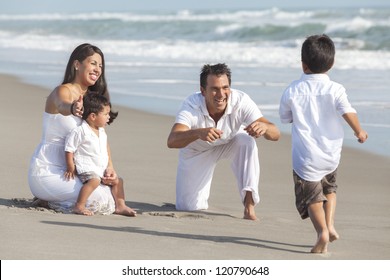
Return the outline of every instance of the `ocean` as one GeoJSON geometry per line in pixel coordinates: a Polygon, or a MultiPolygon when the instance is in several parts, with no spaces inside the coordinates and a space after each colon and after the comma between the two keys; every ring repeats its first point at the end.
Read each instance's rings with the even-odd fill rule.
{"type": "Polygon", "coordinates": [[[53,88],[61,82],[69,55],[77,45],[87,42],[97,45],[105,54],[107,80],[113,103],[144,111],[174,116],[184,98],[199,89],[199,72],[204,63],[228,63],[232,71],[232,87],[245,91],[252,97],[266,117],[273,122],[284,132],[289,133],[291,126],[280,123],[278,115],[279,100],[286,86],[301,75],[300,46],[308,35],[325,33],[334,40],[336,47],[336,64],[329,73],[331,79],[344,85],[351,103],[358,112],[362,126],[370,134],[366,144],[358,144],[351,129],[345,127],[345,145],[390,157],[390,8],[374,9],[286,9],[274,8],[258,10],[188,10],[156,12],[147,11],[139,12],[110,12],[30,14],[0,14],[0,72],[18,76],[26,82],[53,88]]]}

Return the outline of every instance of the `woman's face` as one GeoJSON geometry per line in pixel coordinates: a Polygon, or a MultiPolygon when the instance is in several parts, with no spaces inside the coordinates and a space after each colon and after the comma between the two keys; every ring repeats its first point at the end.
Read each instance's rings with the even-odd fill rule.
{"type": "Polygon", "coordinates": [[[88,87],[94,85],[99,78],[102,72],[102,60],[101,56],[97,53],[94,53],[94,54],[88,57],[84,60],[81,62],[77,61],[75,62],[76,74],[76,82],[78,82],[82,85],[88,87]]]}

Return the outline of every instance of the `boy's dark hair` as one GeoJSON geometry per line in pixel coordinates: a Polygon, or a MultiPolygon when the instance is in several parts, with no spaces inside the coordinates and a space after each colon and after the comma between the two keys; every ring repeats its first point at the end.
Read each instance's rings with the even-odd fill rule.
{"type": "MultiPolygon", "coordinates": [[[[84,95],[83,100],[84,111],[83,112],[82,119],[85,120],[87,119],[89,115],[93,113],[98,114],[98,113],[103,111],[104,107],[105,106],[109,106],[111,109],[111,104],[108,99],[104,96],[95,92],[86,92],[88,93],[84,95]]],[[[110,112],[110,117],[112,113],[113,114],[115,115],[115,118],[118,114],[118,112],[114,113],[114,112],[110,112]]]]}
{"type": "Polygon", "coordinates": [[[207,84],[207,78],[209,75],[213,75],[220,76],[226,74],[229,82],[229,85],[231,85],[231,71],[228,66],[224,63],[220,63],[218,64],[212,65],[208,64],[204,65],[201,71],[200,78],[200,83],[201,87],[206,88],[207,84]]]}
{"type": "Polygon", "coordinates": [[[301,58],[302,62],[306,64],[312,73],[316,74],[320,73],[324,73],[328,71],[333,66],[335,54],[335,47],[333,42],[327,35],[323,34],[321,35],[317,35],[309,36],[304,42],[302,46],[301,53],[301,58]]]}

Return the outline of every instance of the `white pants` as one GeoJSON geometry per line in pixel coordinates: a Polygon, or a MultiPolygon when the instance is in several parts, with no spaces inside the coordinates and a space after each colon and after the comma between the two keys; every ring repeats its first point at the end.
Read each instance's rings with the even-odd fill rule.
{"type": "Polygon", "coordinates": [[[252,192],[253,199],[256,205],[260,200],[258,190],[258,186],[260,173],[260,169],[257,146],[254,138],[244,133],[238,133],[231,141],[226,144],[215,146],[210,146],[210,148],[202,150],[198,150],[190,148],[184,148],[180,150],[176,182],[176,209],[190,211],[207,209],[211,183],[215,167],[219,160],[225,158],[231,160],[231,167],[236,177],[242,202],[243,202],[247,191],[252,192]]]}

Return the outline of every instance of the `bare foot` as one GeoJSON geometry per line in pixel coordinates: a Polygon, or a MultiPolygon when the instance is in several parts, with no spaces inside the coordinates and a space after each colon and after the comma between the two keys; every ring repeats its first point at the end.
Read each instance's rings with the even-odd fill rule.
{"type": "Polygon", "coordinates": [[[244,212],[244,219],[253,220],[258,220],[255,213],[255,204],[253,200],[252,193],[252,192],[247,191],[244,199],[244,203],[245,207],[244,212]]]}
{"type": "Polygon", "coordinates": [[[73,209],[73,211],[72,212],[76,214],[90,216],[94,215],[93,212],[87,209],[83,206],[78,206],[76,205],[73,209]]]}
{"type": "Polygon", "coordinates": [[[125,205],[123,206],[121,206],[117,207],[114,213],[115,214],[127,216],[131,217],[135,217],[136,215],[136,211],[129,207],[125,205]]]}
{"type": "Polygon", "coordinates": [[[341,237],[339,235],[333,227],[332,231],[330,228],[329,231],[329,241],[332,242],[337,240],[341,237]]]}
{"type": "Polygon", "coordinates": [[[32,203],[30,204],[34,207],[38,207],[49,208],[48,202],[44,200],[40,199],[36,197],[34,197],[32,203]]]}
{"type": "Polygon", "coordinates": [[[311,253],[319,253],[319,254],[323,253],[327,253],[327,248],[329,241],[329,234],[328,232],[324,232],[319,235],[316,243],[311,250],[311,253]]]}
{"type": "Polygon", "coordinates": [[[244,213],[244,217],[243,217],[244,219],[253,220],[258,220],[257,216],[256,215],[253,207],[245,207],[244,213]]]}

